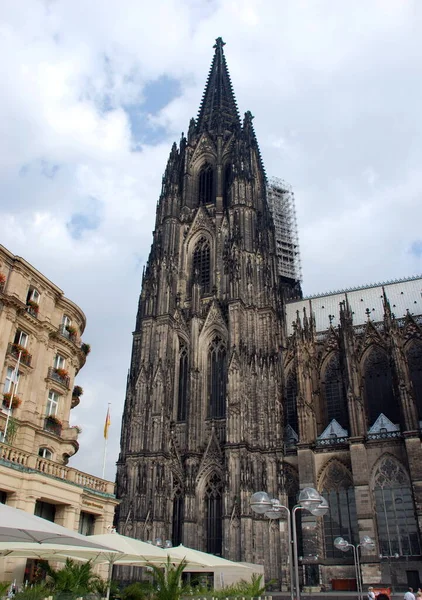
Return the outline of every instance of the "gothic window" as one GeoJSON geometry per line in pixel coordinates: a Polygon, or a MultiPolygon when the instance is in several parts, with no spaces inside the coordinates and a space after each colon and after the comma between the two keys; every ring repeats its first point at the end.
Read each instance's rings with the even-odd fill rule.
{"type": "Polygon", "coordinates": [[[210,164],[206,163],[202,168],[199,175],[199,200],[200,204],[206,204],[214,202],[214,172],[213,168],[210,164]]]}
{"type": "Polygon", "coordinates": [[[286,424],[291,426],[294,431],[298,434],[297,398],[297,378],[296,373],[293,368],[289,373],[287,377],[285,392],[286,400],[286,424]]]}
{"type": "Polygon", "coordinates": [[[419,419],[422,420],[422,345],[419,341],[411,344],[407,351],[407,357],[410,376],[412,383],[419,419]]]}
{"type": "Polygon", "coordinates": [[[184,500],[182,490],[180,483],[176,479],[175,484],[175,490],[173,496],[173,507],[172,530],[172,540],[173,546],[180,545],[183,541],[183,531],[184,509],[184,500]]]}
{"type": "Polygon", "coordinates": [[[222,552],[222,494],[223,486],[220,477],[214,473],[208,481],[205,491],[205,509],[206,531],[206,552],[220,556],[222,552]]]}
{"type": "Polygon", "coordinates": [[[421,551],[419,533],[415,513],[415,508],[408,476],[402,466],[392,457],[386,457],[381,462],[375,474],[374,481],[374,491],[380,555],[391,556],[397,554],[401,556],[420,555],[421,551]]]}
{"type": "Polygon", "coordinates": [[[325,370],[323,383],[325,400],[326,420],[327,425],[334,419],[343,427],[347,429],[349,425],[347,402],[342,376],[338,354],[333,354],[329,360],[325,370]]]}
{"type": "Polygon", "coordinates": [[[340,536],[345,538],[348,542],[353,544],[358,543],[358,527],[356,513],[356,507],[354,489],[352,479],[349,471],[338,463],[333,463],[328,468],[324,480],[322,494],[328,501],[330,508],[329,512],[324,517],[324,533],[326,558],[338,558],[343,555],[342,551],[335,548],[334,543],[334,539],[340,536]]]}
{"type": "Polygon", "coordinates": [[[185,421],[187,416],[187,405],[188,383],[188,350],[185,345],[181,345],[179,353],[179,369],[178,392],[178,397],[177,420],[180,421],[185,421]]]}
{"type": "Polygon", "coordinates": [[[224,208],[228,208],[229,204],[229,193],[230,187],[232,180],[232,168],[230,163],[227,163],[224,170],[223,194],[223,206],[224,208]]]}
{"type": "Polygon", "coordinates": [[[215,336],[210,344],[208,354],[208,395],[209,399],[208,408],[208,417],[215,418],[221,418],[225,416],[226,400],[226,348],[224,342],[219,336],[215,336]]]}
{"type": "Polygon", "coordinates": [[[210,250],[210,246],[208,240],[202,236],[195,247],[192,263],[193,277],[193,283],[200,283],[202,294],[210,293],[211,279],[210,250]]]}
{"type": "Polygon", "coordinates": [[[385,351],[378,347],[374,347],[370,352],[365,361],[364,368],[364,382],[366,402],[370,424],[373,424],[379,415],[383,413],[395,424],[400,423],[400,416],[399,401],[394,398],[393,383],[392,373],[389,359],[385,351]]]}

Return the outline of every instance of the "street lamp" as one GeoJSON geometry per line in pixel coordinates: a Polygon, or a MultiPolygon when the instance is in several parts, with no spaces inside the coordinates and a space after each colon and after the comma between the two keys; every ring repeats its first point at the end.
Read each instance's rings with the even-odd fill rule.
{"type": "Polygon", "coordinates": [[[363,595],[363,589],[360,565],[359,554],[359,548],[372,549],[376,546],[374,542],[369,536],[364,536],[356,546],[348,542],[343,537],[339,537],[335,538],[334,543],[335,547],[343,552],[347,552],[351,547],[353,550],[354,560],[356,577],[358,596],[361,599],[363,595]]]}
{"type": "MultiPolygon", "coordinates": [[[[257,492],[252,495],[250,501],[250,506],[255,513],[264,515],[270,519],[280,519],[285,511],[287,515],[289,551],[290,581],[291,600],[295,599],[294,588],[296,589],[296,599],[300,600],[299,574],[296,523],[296,514],[297,510],[307,510],[315,516],[323,516],[329,509],[328,503],[314,488],[306,487],[300,492],[298,504],[290,511],[288,507],[282,505],[278,499],[270,499],[269,495],[265,492],[257,492]]],[[[281,533],[281,523],[280,525],[280,535],[281,533]]]]}

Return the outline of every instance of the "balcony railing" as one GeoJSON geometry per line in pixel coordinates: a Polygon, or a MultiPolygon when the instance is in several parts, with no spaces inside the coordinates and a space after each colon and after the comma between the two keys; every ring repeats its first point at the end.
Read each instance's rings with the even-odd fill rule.
{"type": "Polygon", "coordinates": [[[50,476],[66,481],[71,482],[83,488],[103,493],[113,494],[114,484],[64,465],[59,464],[34,454],[23,451],[4,443],[0,443],[0,460],[18,465],[35,470],[50,476]]]}
{"type": "Polygon", "coordinates": [[[367,435],[367,439],[370,440],[380,440],[396,438],[401,438],[402,436],[400,431],[393,431],[387,432],[388,431],[384,432],[371,433],[367,435]]]}
{"type": "Polygon", "coordinates": [[[58,334],[75,344],[76,346],[80,347],[81,343],[78,339],[77,333],[69,332],[67,328],[64,324],[61,324],[58,329],[58,334]]]}
{"type": "Polygon", "coordinates": [[[27,305],[26,308],[26,312],[35,318],[38,318],[38,308],[34,308],[33,306],[29,305],[27,305]]]}
{"type": "Polygon", "coordinates": [[[44,420],[44,430],[55,435],[60,436],[62,432],[62,425],[57,421],[48,417],[47,416],[44,420]]]}
{"type": "Polygon", "coordinates": [[[32,355],[30,355],[26,349],[14,343],[9,343],[7,349],[7,353],[17,359],[19,359],[19,354],[21,355],[20,362],[24,365],[31,366],[32,355]]]}
{"type": "Polygon", "coordinates": [[[70,377],[65,375],[60,375],[62,374],[58,373],[56,369],[52,367],[49,367],[47,377],[57,382],[63,386],[67,389],[70,389],[70,377]]]}
{"type": "Polygon", "coordinates": [[[315,446],[317,447],[321,447],[334,446],[348,443],[348,437],[344,436],[346,437],[333,437],[321,439],[317,439],[315,442],[315,446]]]}

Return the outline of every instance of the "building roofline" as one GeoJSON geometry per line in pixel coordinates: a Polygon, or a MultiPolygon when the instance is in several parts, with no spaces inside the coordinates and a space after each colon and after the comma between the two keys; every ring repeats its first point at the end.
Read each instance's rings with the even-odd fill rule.
{"type": "Polygon", "coordinates": [[[292,303],[300,301],[305,300],[313,299],[321,297],[325,297],[338,294],[368,289],[383,286],[395,284],[400,283],[405,283],[410,281],[414,281],[422,278],[422,274],[415,275],[405,278],[390,280],[353,287],[336,290],[304,296],[301,300],[292,300],[287,303],[292,303]]]}

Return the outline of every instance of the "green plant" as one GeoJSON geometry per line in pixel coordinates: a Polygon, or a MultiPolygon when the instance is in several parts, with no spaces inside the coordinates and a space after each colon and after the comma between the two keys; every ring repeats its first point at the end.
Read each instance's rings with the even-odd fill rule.
{"type": "Polygon", "coordinates": [[[3,402],[6,406],[8,409],[11,401],[11,407],[12,409],[17,408],[21,405],[22,401],[18,396],[14,395],[12,400],[12,394],[10,393],[4,393],[3,396],[3,402]]]}
{"type": "MultiPolygon", "coordinates": [[[[93,593],[102,598],[106,598],[108,585],[108,581],[103,579],[99,578],[94,583],[93,593]]],[[[121,598],[122,596],[118,582],[113,579],[110,583],[110,600],[114,600],[116,597],[121,598]]]]}
{"type": "Polygon", "coordinates": [[[31,308],[36,312],[40,311],[39,310],[39,306],[38,303],[32,300],[28,300],[26,304],[27,304],[27,306],[31,308]]]}
{"type": "Polygon", "coordinates": [[[10,416],[7,430],[6,435],[4,440],[6,444],[12,445],[14,440],[16,436],[19,425],[19,423],[15,418],[11,417],[10,416]]]}
{"type": "Polygon", "coordinates": [[[263,575],[258,575],[255,573],[253,573],[250,581],[241,580],[238,585],[239,591],[241,595],[246,597],[253,598],[259,597],[265,593],[268,584],[269,586],[271,582],[264,584],[263,579],[263,575]]]}
{"type": "Polygon", "coordinates": [[[82,343],[81,345],[81,349],[84,353],[86,356],[90,353],[91,349],[91,348],[90,344],[86,343],[82,343]]]}
{"type": "Polygon", "coordinates": [[[65,596],[70,599],[80,597],[90,593],[95,592],[95,586],[99,577],[93,573],[93,568],[91,562],[79,563],[67,558],[65,565],[62,569],[55,569],[49,565],[47,569],[47,584],[51,591],[59,598],[65,596]]]}
{"type": "MultiPolygon", "coordinates": [[[[10,582],[3,581],[5,582],[0,582],[0,597],[3,597],[7,595],[8,590],[10,586],[10,582]]],[[[0,282],[1,284],[1,280],[0,278],[0,282]]],[[[1,277],[1,272],[0,275],[1,277]]]]}
{"type": "Polygon", "coordinates": [[[15,595],[13,599],[22,600],[42,600],[49,595],[49,591],[45,583],[41,583],[30,587],[29,586],[25,589],[15,595]]]}
{"type": "Polygon", "coordinates": [[[75,387],[74,385],[72,396],[77,397],[81,397],[79,396],[83,395],[83,388],[80,386],[76,385],[75,387]]]}
{"type": "Polygon", "coordinates": [[[182,584],[182,573],[186,566],[187,562],[183,561],[178,565],[176,566],[172,564],[170,558],[168,558],[164,569],[154,565],[149,565],[151,569],[151,573],[153,577],[155,590],[154,596],[155,600],[178,600],[189,592],[190,588],[188,585],[182,584]]]}
{"type": "Polygon", "coordinates": [[[71,336],[76,336],[77,332],[77,328],[75,326],[71,325],[67,325],[66,328],[66,329],[70,335],[71,336]]]}
{"type": "Polygon", "coordinates": [[[122,600],[149,600],[155,595],[155,591],[154,587],[151,582],[145,581],[138,581],[131,584],[124,588],[120,594],[122,600]]]}
{"type": "Polygon", "coordinates": [[[56,416],[52,414],[48,415],[47,414],[47,419],[50,423],[61,427],[62,425],[62,421],[56,416]]]}

